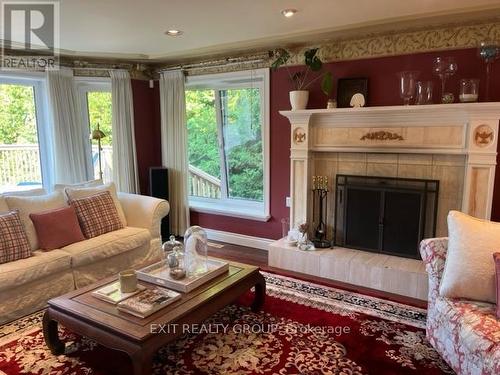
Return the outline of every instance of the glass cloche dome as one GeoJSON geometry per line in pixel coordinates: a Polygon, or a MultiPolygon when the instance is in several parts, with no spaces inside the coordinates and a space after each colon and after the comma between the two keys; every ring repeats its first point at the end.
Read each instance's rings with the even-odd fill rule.
{"type": "Polygon", "coordinates": [[[207,235],[204,229],[198,226],[192,226],[186,230],[184,237],[185,259],[184,259],[187,272],[189,276],[197,276],[205,273],[208,271],[207,264],[207,235]]]}

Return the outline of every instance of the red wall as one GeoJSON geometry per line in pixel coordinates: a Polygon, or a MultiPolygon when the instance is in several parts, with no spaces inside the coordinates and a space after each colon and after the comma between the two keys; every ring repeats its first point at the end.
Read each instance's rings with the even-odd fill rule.
{"type": "Polygon", "coordinates": [[[138,164],[140,188],[142,194],[148,194],[149,188],[149,167],[156,166],[161,166],[160,114],[158,81],[152,90],[149,86],[149,82],[141,80],[132,80],[132,85],[134,108],[134,117],[136,145],[138,164]]]}
{"type": "MultiPolygon", "coordinates": [[[[419,79],[435,81],[434,101],[437,102],[440,95],[440,80],[431,73],[433,59],[438,56],[454,56],[458,65],[458,73],[447,81],[447,87],[458,99],[458,80],[462,78],[480,78],[480,100],[484,101],[485,77],[485,65],[477,56],[476,48],[435,53],[426,53],[329,63],[324,67],[332,72],[334,80],[345,77],[367,77],[369,81],[368,106],[400,105],[403,101],[399,98],[397,72],[405,70],[416,70],[421,72],[419,79]]],[[[267,223],[222,216],[191,212],[191,223],[214,229],[260,237],[276,239],[281,236],[281,218],[288,217],[290,211],[285,205],[285,199],[289,194],[289,172],[290,125],[287,119],[280,115],[277,111],[290,109],[288,94],[290,87],[287,72],[283,68],[271,73],[270,134],[271,218],[267,223]]],[[[155,149],[159,153],[154,155],[152,149],[143,151],[148,157],[147,161],[139,162],[140,166],[149,166],[151,162],[158,162],[161,158],[157,138],[149,138],[144,134],[140,147],[138,139],[138,154],[140,148],[147,147],[151,140],[155,139],[155,149]]],[[[492,70],[490,100],[500,102],[500,61],[492,70]]],[[[325,108],[327,98],[320,92],[318,84],[310,88],[309,108],[325,108]]],[[[493,220],[500,220],[500,171],[497,171],[496,177],[494,205],[492,215],[493,220]]],[[[159,105],[156,104],[148,108],[154,107],[158,112],[150,126],[159,127],[159,105]]],[[[136,94],[144,94],[145,88],[138,88],[139,84],[134,84],[134,104],[136,104],[136,94]]],[[[146,102],[138,98],[144,108],[135,110],[145,118],[146,102]]],[[[158,103],[158,90],[153,91],[155,103],[158,103]]],[[[300,68],[295,67],[290,69],[292,73],[300,68]]],[[[158,130],[146,134],[154,133],[159,134],[158,130]]]]}

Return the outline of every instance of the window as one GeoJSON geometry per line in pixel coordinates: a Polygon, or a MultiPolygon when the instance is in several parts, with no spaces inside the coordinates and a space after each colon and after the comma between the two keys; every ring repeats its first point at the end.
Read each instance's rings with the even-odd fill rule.
{"type": "Polygon", "coordinates": [[[215,213],[267,221],[269,217],[268,154],[269,92],[269,76],[267,68],[259,70],[189,77],[186,89],[186,107],[188,134],[189,180],[190,207],[198,211],[215,213]]]}
{"type": "Polygon", "coordinates": [[[0,77],[0,192],[19,190],[24,190],[41,187],[44,182],[47,186],[51,183],[45,175],[48,169],[43,167],[48,165],[49,154],[43,150],[47,150],[46,102],[44,82],[41,76],[28,76],[20,77],[2,73],[0,77]]]}
{"type": "Polygon", "coordinates": [[[78,85],[82,103],[83,115],[85,126],[88,126],[89,139],[91,144],[91,148],[94,178],[100,178],[99,155],[98,141],[90,138],[91,133],[98,128],[106,135],[101,139],[101,161],[102,179],[106,182],[112,181],[112,108],[111,85],[109,80],[87,80],[79,80],[78,85]]]}

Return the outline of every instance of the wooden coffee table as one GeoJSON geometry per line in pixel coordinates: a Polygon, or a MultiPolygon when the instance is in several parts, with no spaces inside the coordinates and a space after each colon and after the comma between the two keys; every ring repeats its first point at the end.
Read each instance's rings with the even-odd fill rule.
{"type": "MultiPolygon", "coordinates": [[[[74,332],[92,339],[104,346],[125,352],[131,357],[135,375],[152,374],[152,358],[158,349],[183,334],[182,329],[169,329],[168,333],[151,333],[152,323],[158,332],[159,325],[171,327],[181,327],[185,324],[198,324],[232,302],[255,285],[255,298],[252,305],[252,310],[257,311],[262,307],[265,297],[265,281],[258,268],[253,266],[231,262],[228,272],[183,295],[181,299],[148,317],[143,319],[118,311],[114,305],[100,300],[90,295],[92,291],[116,280],[116,277],[109,278],[50,300],[43,319],[43,331],[46,344],[55,356],[65,353],[65,345],[58,337],[58,323],[74,332]]],[[[140,284],[150,288],[155,285],[139,281],[140,284]]]]}

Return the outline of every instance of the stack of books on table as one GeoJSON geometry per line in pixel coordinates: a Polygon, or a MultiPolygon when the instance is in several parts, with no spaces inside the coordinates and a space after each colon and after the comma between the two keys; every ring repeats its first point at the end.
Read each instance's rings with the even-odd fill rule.
{"type": "Polygon", "coordinates": [[[146,288],[138,284],[138,288],[135,292],[129,293],[120,293],[119,282],[115,282],[97,290],[91,293],[96,297],[111,303],[116,304],[118,310],[142,318],[144,318],[169,305],[181,297],[180,293],[160,287],[146,288]],[[117,286],[118,292],[114,291],[117,286]]]}

